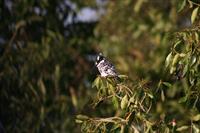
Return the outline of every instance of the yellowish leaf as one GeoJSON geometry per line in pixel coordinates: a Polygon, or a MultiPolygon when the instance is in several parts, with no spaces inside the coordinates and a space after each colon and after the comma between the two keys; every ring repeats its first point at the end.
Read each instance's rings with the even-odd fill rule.
{"type": "Polygon", "coordinates": [[[194,9],[191,16],[191,20],[192,24],[193,24],[198,14],[198,11],[199,7],[198,7],[194,9]]]}
{"type": "Polygon", "coordinates": [[[125,109],[127,107],[128,103],[128,96],[126,95],[122,98],[121,105],[121,109],[125,109]]]}

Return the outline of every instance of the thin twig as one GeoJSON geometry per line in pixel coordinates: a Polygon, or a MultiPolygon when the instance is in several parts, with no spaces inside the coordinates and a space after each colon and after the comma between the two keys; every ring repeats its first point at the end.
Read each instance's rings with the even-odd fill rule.
{"type": "Polygon", "coordinates": [[[133,125],[131,125],[131,127],[134,131],[134,133],[139,133],[138,129],[133,125]]]}
{"type": "Polygon", "coordinates": [[[96,131],[98,127],[103,123],[101,122],[97,124],[94,130],[95,131],[96,131]]]}
{"type": "Polygon", "coordinates": [[[190,0],[187,1],[190,2],[195,5],[200,6],[200,4],[194,2],[190,0]]]}
{"type": "Polygon", "coordinates": [[[5,50],[4,55],[7,53],[8,53],[8,51],[12,44],[17,35],[18,30],[16,30],[13,34],[9,42],[8,43],[8,44],[5,50]]]}
{"type": "Polygon", "coordinates": [[[147,111],[148,114],[152,106],[152,101],[147,111]]]}
{"type": "Polygon", "coordinates": [[[118,123],[127,124],[128,121],[122,118],[118,117],[110,117],[108,118],[94,118],[91,120],[98,122],[105,122],[114,123],[118,123]],[[119,119],[120,122],[118,122],[119,119]]]}
{"type": "Polygon", "coordinates": [[[145,112],[146,112],[146,111],[142,105],[143,104],[139,103],[141,109],[145,112]]]}
{"type": "Polygon", "coordinates": [[[129,96],[130,94],[133,95],[133,92],[130,90],[131,89],[126,86],[121,84],[117,86],[122,86],[130,93],[129,96]]]}
{"type": "Polygon", "coordinates": [[[146,96],[146,92],[141,101],[141,105],[142,104],[146,96]]]}

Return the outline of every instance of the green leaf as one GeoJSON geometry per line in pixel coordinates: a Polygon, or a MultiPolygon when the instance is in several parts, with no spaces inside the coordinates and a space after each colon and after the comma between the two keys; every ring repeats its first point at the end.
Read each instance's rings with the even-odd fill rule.
{"type": "Polygon", "coordinates": [[[194,102],[193,107],[194,108],[195,108],[198,101],[199,101],[199,97],[197,96],[194,102]]]}
{"type": "Polygon", "coordinates": [[[168,67],[172,60],[172,53],[170,52],[166,58],[165,62],[165,66],[168,67]]]}
{"type": "Polygon", "coordinates": [[[77,115],[76,118],[80,120],[85,120],[89,119],[89,117],[85,115],[77,115]]]}
{"type": "Polygon", "coordinates": [[[174,49],[175,48],[180,44],[181,44],[182,40],[178,40],[174,45],[174,49]]]}
{"type": "Polygon", "coordinates": [[[198,11],[199,7],[198,7],[194,9],[191,16],[191,20],[192,24],[193,24],[198,14],[198,11]]]}
{"type": "Polygon", "coordinates": [[[105,94],[109,94],[106,92],[108,92],[108,88],[109,88],[111,84],[104,78],[100,78],[100,89],[103,89],[105,94]]]}
{"type": "MultiPolygon", "coordinates": [[[[112,99],[113,104],[116,110],[117,108],[118,110],[119,105],[118,100],[116,96],[113,96],[112,99]]],[[[110,89],[112,93],[115,94],[115,89],[113,85],[112,84],[108,84],[109,91],[110,89]]]]}
{"type": "Polygon", "coordinates": [[[180,132],[189,128],[189,126],[182,126],[178,128],[177,127],[176,131],[180,131],[180,132]]]}
{"type": "Polygon", "coordinates": [[[145,3],[145,0],[144,0],[137,0],[137,1],[134,6],[134,12],[138,13],[139,12],[141,7],[144,1],[145,3]]]}
{"type": "Polygon", "coordinates": [[[190,9],[191,7],[192,9],[193,5],[192,1],[188,0],[189,6],[190,9]]]}
{"type": "Polygon", "coordinates": [[[193,69],[191,69],[189,75],[189,81],[191,85],[194,85],[196,79],[195,76],[195,70],[193,69]]]}
{"type": "Polygon", "coordinates": [[[134,95],[130,98],[129,103],[134,103],[135,101],[135,95],[134,95]]]}
{"type": "Polygon", "coordinates": [[[115,108],[116,109],[118,109],[119,105],[117,98],[118,97],[113,96],[112,101],[115,108]]]}
{"type": "Polygon", "coordinates": [[[198,32],[195,32],[195,39],[197,43],[200,41],[198,32]]]}
{"type": "Polygon", "coordinates": [[[179,58],[179,54],[176,54],[174,57],[173,61],[172,62],[172,66],[175,66],[177,63],[179,58]]]}
{"type": "Polygon", "coordinates": [[[163,84],[169,88],[173,87],[172,86],[171,84],[167,82],[163,82],[163,84]]]}
{"type": "Polygon", "coordinates": [[[121,109],[123,109],[127,108],[128,102],[128,96],[126,95],[122,98],[121,103],[121,109]]]}
{"type": "Polygon", "coordinates": [[[55,86],[59,85],[58,84],[58,83],[60,76],[60,67],[61,66],[57,65],[55,67],[55,73],[54,71],[55,75],[55,86]]]}
{"type": "Polygon", "coordinates": [[[92,85],[92,89],[93,88],[95,87],[100,88],[100,77],[98,76],[94,81],[92,85]]]}
{"type": "Polygon", "coordinates": [[[41,78],[38,82],[38,85],[43,96],[47,95],[46,94],[46,88],[44,83],[42,79],[41,78]]]}
{"type": "Polygon", "coordinates": [[[147,94],[152,100],[154,97],[152,94],[148,93],[147,94]]]}
{"type": "Polygon", "coordinates": [[[178,102],[181,103],[183,103],[187,101],[187,96],[180,98],[178,102]]]}
{"type": "Polygon", "coordinates": [[[192,117],[192,120],[195,121],[199,121],[200,119],[200,114],[197,115],[192,117]]]}
{"type": "Polygon", "coordinates": [[[173,74],[176,69],[176,67],[172,66],[170,70],[170,74],[173,74]]]}
{"type": "Polygon", "coordinates": [[[183,75],[182,73],[183,77],[184,77],[188,71],[188,64],[184,67],[183,71],[183,75]]]}
{"type": "Polygon", "coordinates": [[[165,101],[165,95],[163,90],[161,90],[161,100],[164,101],[165,101]]]}
{"type": "Polygon", "coordinates": [[[82,123],[83,123],[83,121],[78,119],[76,119],[75,122],[79,124],[82,123]]]}
{"type": "Polygon", "coordinates": [[[118,75],[119,78],[123,80],[128,79],[128,76],[126,75],[118,75]]]}
{"type": "Polygon", "coordinates": [[[197,59],[197,57],[196,56],[192,56],[191,61],[191,66],[192,66],[196,63],[197,59]]]}
{"type": "Polygon", "coordinates": [[[185,57],[187,55],[183,53],[180,53],[179,56],[181,57],[185,57]]]}
{"type": "Polygon", "coordinates": [[[192,124],[192,126],[194,133],[199,133],[200,131],[199,125],[198,127],[196,124],[192,124]]]}
{"type": "Polygon", "coordinates": [[[170,130],[167,126],[164,130],[164,133],[170,133],[170,130]]]}
{"type": "Polygon", "coordinates": [[[179,13],[182,9],[183,11],[183,7],[184,8],[186,4],[186,0],[182,0],[182,2],[178,5],[180,5],[178,11],[179,13]]]}

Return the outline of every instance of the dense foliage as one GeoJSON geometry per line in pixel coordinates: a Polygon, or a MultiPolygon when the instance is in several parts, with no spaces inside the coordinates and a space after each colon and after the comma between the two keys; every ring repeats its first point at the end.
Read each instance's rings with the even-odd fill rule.
{"type": "Polygon", "coordinates": [[[10,11],[6,4],[9,1],[5,0],[0,2],[5,6],[1,9],[0,32],[1,30],[0,36],[3,41],[1,45],[1,51],[0,66],[1,70],[0,79],[0,120],[6,131],[7,132],[64,132],[71,130],[76,131],[76,126],[73,117],[84,105],[87,101],[90,92],[85,90],[86,88],[84,81],[89,79],[89,64],[85,58],[85,54],[92,52],[92,44],[90,39],[93,35],[93,29],[96,23],[87,24],[81,23],[72,23],[68,26],[64,26],[63,21],[71,12],[76,17],[75,11],[66,5],[64,9],[59,6],[64,5],[63,1],[48,1],[44,0],[40,1],[30,0],[20,0],[12,3],[10,11]],[[76,101],[78,97],[82,97],[80,101],[76,101]],[[63,18],[59,18],[59,14],[63,15],[63,18]],[[68,35],[64,35],[67,31],[68,35]]]}
{"type": "MultiPolygon", "coordinates": [[[[93,101],[98,105],[102,100],[107,102],[109,108],[113,107],[113,112],[107,115],[90,117],[83,115],[77,115],[77,123],[82,123],[82,131],[91,132],[113,132],[117,131],[124,132],[177,132],[200,132],[200,113],[199,115],[200,108],[199,103],[200,89],[200,61],[199,57],[200,47],[200,38],[199,4],[189,0],[164,2],[162,1],[138,1],[135,2],[131,1],[125,1],[117,3],[113,2],[109,3],[108,14],[104,17],[97,30],[98,36],[100,36],[102,41],[101,46],[105,53],[115,61],[119,70],[129,76],[128,80],[125,80],[119,84],[113,83],[108,79],[101,78],[97,77],[93,84],[93,88],[97,88],[97,100],[93,101]]],[[[104,110],[106,106],[100,104],[104,110]]]]}
{"type": "Polygon", "coordinates": [[[0,10],[0,82],[0,124],[6,132],[112,132],[191,132],[200,133],[200,8],[200,3],[196,0],[173,0],[169,1],[161,0],[124,0],[116,2],[111,0],[106,3],[99,6],[92,0],[83,1],[79,0],[70,1],[66,0],[60,0],[56,1],[52,0],[19,0],[15,1],[7,0],[2,0],[0,3],[2,6],[0,10]],[[94,69],[93,54],[101,52],[113,62],[120,74],[121,83],[117,83],[112,77],[108,78],[103,78],[98,75],[94,69]],[[78,12],[85,7],[91,7],[96,10],[105,9],[105,13],[98,22],[85,22],[77,21],[78,12]],[[69,23],[64,23],[67,18],[70,18],[69,23]]]}

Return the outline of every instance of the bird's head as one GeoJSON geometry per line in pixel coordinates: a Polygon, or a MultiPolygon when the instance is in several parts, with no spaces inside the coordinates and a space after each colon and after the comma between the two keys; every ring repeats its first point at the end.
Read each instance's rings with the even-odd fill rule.
{"type": "Polygon", "coordinates": [[[102,61],[104,58],[105,60],[105,58],[102,53],[99,53],[96,59],[95,65],[99,65],[97,64],[102,61]]]}

